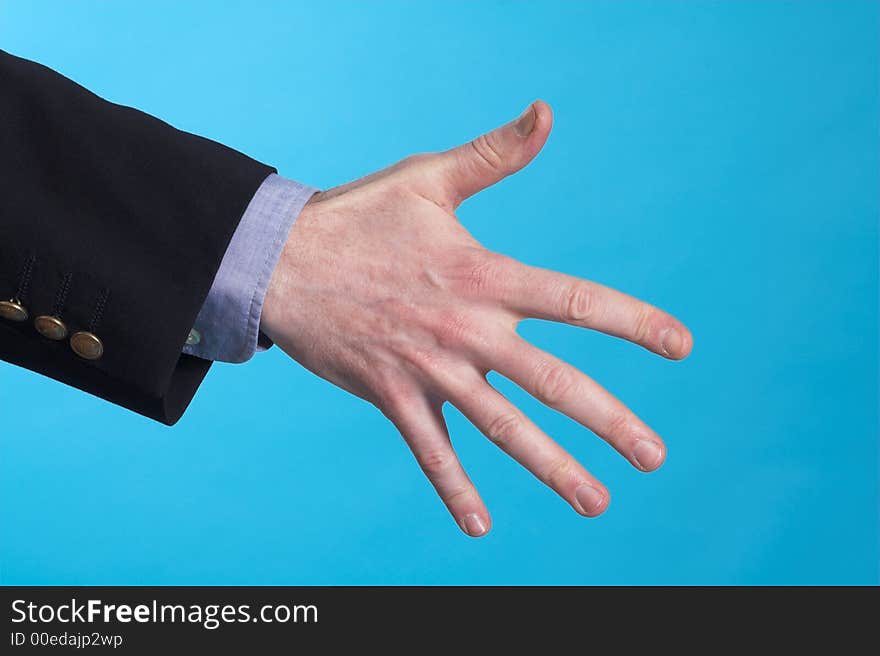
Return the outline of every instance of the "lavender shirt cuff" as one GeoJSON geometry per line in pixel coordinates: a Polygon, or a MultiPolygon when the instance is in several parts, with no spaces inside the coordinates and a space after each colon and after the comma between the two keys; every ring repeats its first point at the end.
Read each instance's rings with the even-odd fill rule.
{"type": "Polygon", "coordinates": [[[209,360],[239,363],[249,360],[257,350],[265,350],[265,342],[260,341],[260,322],[263,304],[269,282],[293,223],[316,189],[271,173],[264,181],[249,204],[230,242],[207,298],[183,349],[184,353],[209,360]]]}

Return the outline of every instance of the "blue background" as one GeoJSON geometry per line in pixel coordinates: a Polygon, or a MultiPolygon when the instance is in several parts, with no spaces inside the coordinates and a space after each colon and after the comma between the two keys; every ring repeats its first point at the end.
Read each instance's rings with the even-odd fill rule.
{"type": "Polygon", "coordinates": [[[310,584],[577,583],[656,584],[878,583],[878,243],[880,3],[872,2],[707,3],[335,2],[58,2],[0,1],[0,48],[46,63],[112,100],[130,104],[274,164],[287,176],[327,188],[385,166],[409,153],[450,147],[513,117],[538,96],[556,108],[556,127],[544,152],[531,167],[464,205],[460,218],[486,245],[529,262],[602,281],[673,311],[691,327],[697,344],[690,360],[673,364],[613,338],[558,325],[528,323],[523,334],[588,372],[640,413],[669,442],[669,462],[655,475],[638,474],[596,437],[502,381],[497,383],[544,428],[575,453],[613,491],[610,511],[598,520],[584,520],[480,436],[454,409],[447,412],[455,444],[494,516],[494,531],[479,541],[461,535],[390,425],[375,409],[316,378],[274,350],[242,366],[216,365],[181,424],[172,430],[0,362],[0,582],[8,584],[310,584]]]}

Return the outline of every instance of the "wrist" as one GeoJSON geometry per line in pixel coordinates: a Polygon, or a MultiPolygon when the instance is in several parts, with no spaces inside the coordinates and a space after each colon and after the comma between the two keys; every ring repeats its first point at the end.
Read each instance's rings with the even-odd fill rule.
{"type": "Polygon", "coordinates": [[[304,282],[297,272],[297,264],[303,251],[308,248],[308,236],[314,206],[322,196],[321,192],[316,192],[306,202],[299,211],[295,221],[287,234],[268,281],[262,307],[260,322],[260,331],[271,341],[277,341],[277,337],[288,322],[285,318],[286,309],[298,303],[294,300],[296,288],[304,282]]]}

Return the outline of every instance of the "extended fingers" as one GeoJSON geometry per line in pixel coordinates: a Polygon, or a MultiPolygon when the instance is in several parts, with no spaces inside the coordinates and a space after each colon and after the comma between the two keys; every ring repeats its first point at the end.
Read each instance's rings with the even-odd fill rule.
{"type": "Polygon", "coordinates": [[[600,385],[574,367],[537,348],[514,334],[506,339],[499,339],[493,346],[487,365],[513,381],[543,403],[563,413],[590,429],[610,444],[640,470],[651,471],[658,468],[665,458],[666,449],[661,439],[628,408],[600,385]]]}
{"type": "Polygon", "coordinates": [[[608,506],[609,494],[605,487],[565,450],[545,434],[502,395],[476,373],[472,376],[461,376],[449,391],[450,401],[488,438],[561,496],[579,513],[586,516],[595,516],[602,513],[608,506]]]}
{"type": "Polygon", "coordinates": [[[433,402],[422,394],[415,394],[399,405],[397,409],[386,413],[396,426],[406,441],[421,468],[462,530],[471,537],[480,537],[489,531],[491,524],[489,513],[452,447],[440,405],[433,402]]]}
{"type": "Polygon", "coordinates": [[[550,320],[592,329],[637,343],[647,349],[670,359],[682,359],[690,353],[693,343],[692,335],[682,323],[664,311],[626,294],[596,283],[545,269],[524,265],[510,258],[491,254],[483,268],[483,276],[492,279],[483,286],[503,305],[520,316],[550,320]]]}

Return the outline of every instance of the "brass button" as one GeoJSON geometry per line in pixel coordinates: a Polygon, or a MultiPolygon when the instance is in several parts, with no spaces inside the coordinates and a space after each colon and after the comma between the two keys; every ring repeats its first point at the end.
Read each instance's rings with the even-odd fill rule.
{"type": "Polygon", "coordinates": [[[29,317],[27,310],[22,304],[15,300],[8,300],[4,301],[0,301],[0,318],[17,322],[23,322],[29,317]]]}
{"type": "Polygon", "coordinates": [[[96,360],[102,357],[104,350],[102,341],[95,335],[89,332],[81,331],[73,334],[70,339],[70,345],[73,351],[80,357],[87,360],[96,360]]]}
{"type": "Polygon", "coordinates": [[[44,337],[51,340],[58,341],[65,339],[68,334],[67,325],[57,317],[45,315],[40,315],[34,321],[35,329],[44,337]]]}

